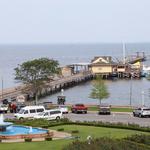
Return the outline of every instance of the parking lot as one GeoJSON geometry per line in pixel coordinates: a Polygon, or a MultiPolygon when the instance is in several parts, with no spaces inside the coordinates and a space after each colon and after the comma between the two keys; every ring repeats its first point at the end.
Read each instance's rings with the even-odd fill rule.
{"type": "MultiPolygon", "coordinates": [[[[64,114],[65,117],[73,121],[96,121],[109,122],[116,123],[120,122],[123,123],[127,124],[125,123],[139,124],[141,126],[150,126],[150,118],[143,118],[135,117],[131,114],[133,113],[113,113],[110,115],[99,115],[95,112],[89,112],[86,114],[75,114],[71,113],[67,114],[64,114]]],[[[5,114],[4,117],[7,118],[13,118],[13,114],[5,114]]]]}
{"type": "Polygon", "coordinates": [[[73,121],[96,121],[109,122],[116,123],[120,122],[123,123],[127,124],[125,123],[139,124],[141,126],[150,126],[150,118],[141,118],[135,117],[131,114],[133,113],[114,113],[110,115],[99,115],[95,112],[90,112],[86,114],[74,114],[70,113],[64,116],[66,117],[73,121]]]}

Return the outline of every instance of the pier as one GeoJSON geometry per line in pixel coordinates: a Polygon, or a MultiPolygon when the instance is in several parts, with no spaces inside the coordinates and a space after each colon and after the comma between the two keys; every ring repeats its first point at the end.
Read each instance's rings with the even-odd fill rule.
{"type": "MultiPolygon", "coordinates": [[[[38,93],[39,97],[43,97],[61,91],[61,89],[65,89],[93,79],[96,75],[101,75],[104,79],[119,78],[127,78],[131,79],[135,78],[139,78],[141,77],[141,73],[142,67],[141,62],[146,60],[147,58],[143,52],[141,57],[138,52],[136,56],[131,58],[130,61],[126,61],[125,63],[121,62],[113,62],[111,56],[99,56],[94,58],[91,62],[92,63],[79,63],[71,64],[61,68],[62,70],[62,74],[56,78],[55,78],[51,81],[46,82],[44,86],[42,88],[38,93]]],[[[25,85],[21,85],[12,88],[2,89],[0,92],[0,100],[8,99],[12,100],[16,100],[17,96],[24,95],[26,100],[33,99],[35,95],[32,90],[33,89],[29,88],[26,90],[26,86],[25,85]]]]}
{"type": "MultiPolygon", "coordinates": [[[[85,82],[89,80],[92,80],[94,76],[94,74],[89,71],[84,71],[86,72],[80,72],[71,76],[67,77],[63,77],[51,82],[47,82],[43,88],[40,92],[39,95],[41,96],[45,94],[48,95],[50,95],[56,92],[61,91],[61,89],[65,89],[71,87],[72,87],[81,83],[85,82]]],[[[24,92],[23,93],[25,86],[21,85],[23,86],[18,86],[11,88],[5,89],[2,91],[0,91],[0,100],[4,99],[8,99],[8,98],[12,100],[13,100],[14,98],[15,100],[18,95],[25,95],[30,99],[33,95],[32,91],[24,92]]]]}

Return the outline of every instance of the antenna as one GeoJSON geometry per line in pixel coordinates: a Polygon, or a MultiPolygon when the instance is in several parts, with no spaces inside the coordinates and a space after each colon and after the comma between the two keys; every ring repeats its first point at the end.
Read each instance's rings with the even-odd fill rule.
{"type": "Polygon", "coordinates": [[[126,62],[126,47],[124,42],[123,44],[123,64],[127,63],[126,62]]]}

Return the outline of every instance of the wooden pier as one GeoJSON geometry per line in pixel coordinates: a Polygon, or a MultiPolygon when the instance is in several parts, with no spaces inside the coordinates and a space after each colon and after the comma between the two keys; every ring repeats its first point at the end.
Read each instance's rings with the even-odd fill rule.
{"type": "MultiPolygon", "coordinates": [[[[41,91],[40,91],[39,95],[41,96],[45,94],[48,95],[50,95],[56,92],[61,91],[61,89],[63,89],[77,85],[83,82],[85,82],[89,80],[93,79],[94,75],[94,74],[89,71],[84,71],[86,72],[81,72],[77,74],[75,74],[69,77],[63,77],[51,82],[45,84],[45,85],[41,91]]],[[[33,94],[31,90],[25,93],[23,92],[25,87],[25,86],[21,85],[23,86],[19,86],[12,88],[5,89],[2,91],[0,91],[0,100],[5,99],[17,99],[15,98],[19,95],[27,95],[28,99],[30,99],[33,95],[33,94]]]]}

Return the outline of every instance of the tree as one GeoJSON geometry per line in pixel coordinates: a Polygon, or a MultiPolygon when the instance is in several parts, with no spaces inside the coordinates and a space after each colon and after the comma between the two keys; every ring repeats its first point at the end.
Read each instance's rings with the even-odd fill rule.
{"type": "Polygon", "coordinates": [[[109,97],[109,93],[107,89],[107,87],[101,77],[97,76],[95,80],[93,82],[93,87],[91,92],[90,97],[94,99],[98,99],[101,105],[101,100],[109,97]]]}
{"type": "Polygon", "coordinates": [[[50,79],[52,79],[54,75],[58,73],[59,71],[58,67],[59,65],[58,61],[47,58],[38,58],[40,59],[36,59],[22,63],[21,65],[17,65],[19,66],[13,70],[15,70],[15,80],[16,80],[25,84],[27,86],[25,87],[30,87],[30,91],[32,88],[32,91],[35,95],[36,105],[37,103],[38,97],[38,93],[39,91],[44,85],[46,81],[50,81],[50,79]]]}

